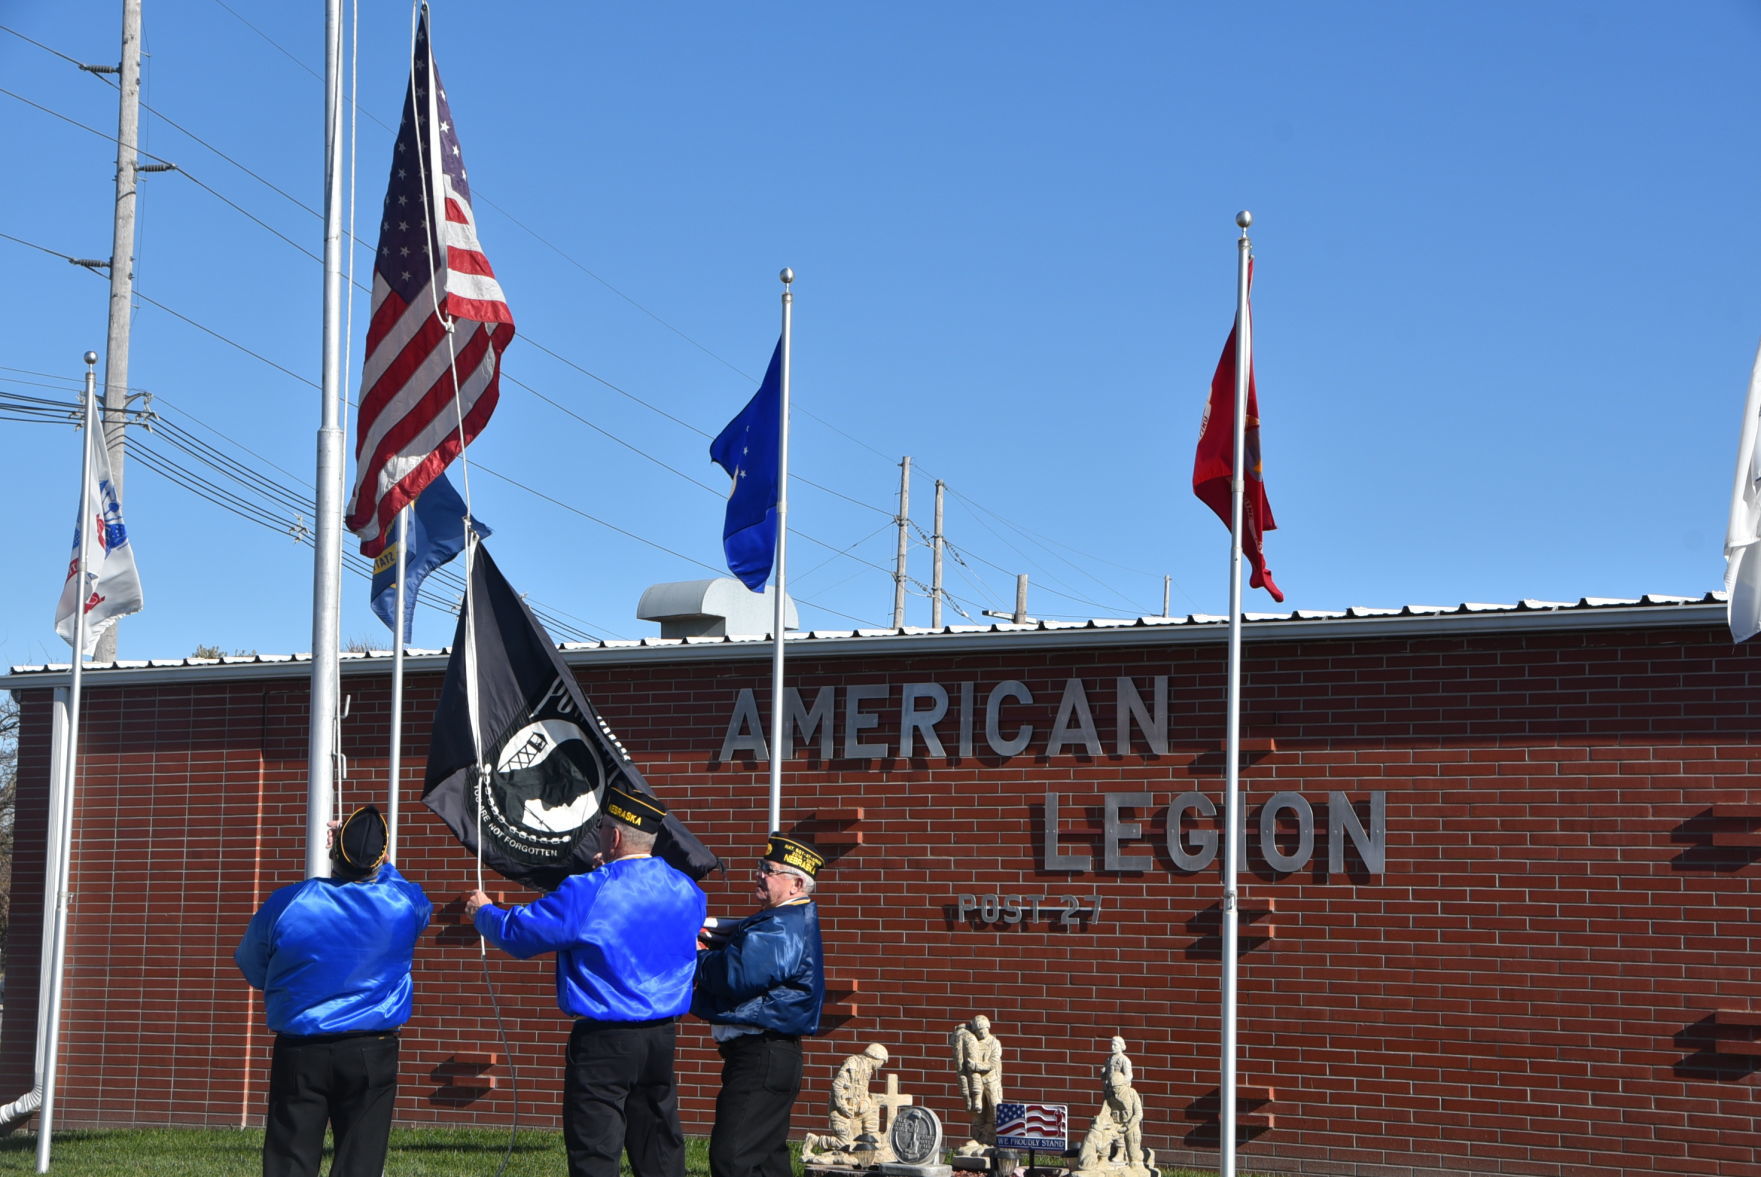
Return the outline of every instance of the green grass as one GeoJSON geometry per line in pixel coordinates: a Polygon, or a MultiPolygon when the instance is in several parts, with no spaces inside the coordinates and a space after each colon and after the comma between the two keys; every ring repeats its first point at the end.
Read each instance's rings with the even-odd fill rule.
{"type": "MultiPolygon", "coordinates": [[[[76,1177],[243,1177],[260,1172],[262,1139],[261,1129],[156,1128],[152,1129],[57,1131],[53,1137],[49,1173],[76,1177]]],[[[506,1129],[402,1128],[392,1131],[386,1177],[496,1177],[506,1159],[505,1177],[555,1177],[566,1172],[566,1156],[560,1132],[523,1130],[511,1139],[506,1129]]],[[[0,1174],[35,1173],[37,1135],[28,1129],[0,1139],[0,1174]]],[[[687,1139],[687,1177],[707,1177],[709,1171],[706,1139],[687,1139]]],[[[328,1150],[320,1172],[328,1174],[328,1150]]]]}
{"type": "MultiPolygon", "coordinates": [[[[52,1142],[50,1173],[77,1177],[249,1177],[260,1172],[262,1137],[261,1129],[150,1128],[146,1129],[57,1131],[52,1142]]],[[[385,1177],[550,1177],[567,1172],[566,1154],[559,1131],[522,1130],[511,1139],[506,1129],[457,1128],[397,1128],[392,1133],[385,1177]]],[[[0,1140],[0,1175],[35,1173],[37,1134],[28,1127],[0,1140]]],[[[686,1177],[708,1177],[708,1141],[703,1138],[687,1138],[686,1177]]],[[[1163,1177],[1212,1177],[1216,1175],[1163,1168],[1163,1177]]],[[[328,1150],[319,1173],[328,1174],[328,1150]]],[[[791,1151],[798,1157],[799,1142],[791,1142],[791,1151]]]]}

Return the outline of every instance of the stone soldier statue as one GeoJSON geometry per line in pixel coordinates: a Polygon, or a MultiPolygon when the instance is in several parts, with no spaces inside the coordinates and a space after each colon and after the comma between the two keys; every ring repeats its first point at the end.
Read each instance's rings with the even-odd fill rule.
{"type": "Polygon", "coordinates": [[[1073,1172],[1080,1177],[1151,1177],[1154,1165],[1154,1153],[1142,1147],[1143,1102],[1133,1086],[1133,1069],[1122,1037],[1111,1039],[1111,1053],[1101,1068],[1103,1100],[1092,1127],[1082,1143],[1073,1172]]]}
{"type": "Polygon", "coordinates": [[[808,1133],[803,1148],[803,1159],[848,1162],[855,1154],[859,1137],[866,1133],[878,1141],[880,1130],[879,1104],[869,1089],[870,1082],[889,1059],[886,1047],[871,1043],[861,1053],[847,1057],[835,1075],[829,1100],[830,1133],[823,1136],[808,1133]]]}
{"type": "Polygon", "coordinates": [[[970,1141],[958,1151],[963,1155],[974,1155],[995,1144],[996,1110],[1002,1099],[1002,1050],[1000,1040],[993,1035],[989,1018],[981,1013],[957,1029],[955,1037],[955,1054],[961,1091],[971,1118],[970,1141]]]}

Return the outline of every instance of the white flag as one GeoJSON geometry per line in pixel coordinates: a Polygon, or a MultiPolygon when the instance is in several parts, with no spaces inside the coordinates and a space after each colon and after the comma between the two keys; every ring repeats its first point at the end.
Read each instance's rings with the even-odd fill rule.
{"type": "Polygon", "coordinates": [[[56,632],[72,646],[76,640],[76,602],[84,598],[87,620],[83,656],[91,656],[102,633],[119,618],[140,611],[143,605],[142,589],[102,437],[93,438],[92,482],[88,490],[91,518],[77,520],[71,555],[56,614],[56,632]],[[78,582],[82,542],[85,562],[84,592],[78,582]]]}
{"type": "Polygon", "coordinates": [[[1761,464],[1761,451],[1761,352],[1757,352],[1744,417],[1725,549],[1728,602],[1728,624],[1734,642],[1741,642],[1761,631],[1761,464]]]}

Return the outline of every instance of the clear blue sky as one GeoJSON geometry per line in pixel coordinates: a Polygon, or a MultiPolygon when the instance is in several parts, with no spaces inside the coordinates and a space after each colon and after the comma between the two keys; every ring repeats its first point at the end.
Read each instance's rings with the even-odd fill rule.
{"type": "MultiPolygon", "coordinates": [[[[489,545],[517,588],[594,638],[655,634],[633,614],[645,585],[717,574],[724,476],[707,462],[707,441],[749,397],[777,336],[780,267],[797,271],[791,583],[808,628],[888,625],[899,458],[913,457],[912,518],[928,534],[934,478],[947,482],[949,622],[1013,606],[1015,573],[1028,572],[1036,617],[1134,616],[1159,612],[1167,574],[1176,614],[1226,610],[1227,533],[1188,490],[1202,399],[1232,316],[1237,209],[1255,212],[1257,360],[1267,484],[1279,524],[1267,551],[1289,610],[1705,592],[1722,586],[1721,544],[1747,377],[1761,327],[1761,149],[1752,93],[1761,8],[1748,0],[1415,4],[467,4],[441,0],[433,32],[476,196],[480,234],[519,321],[500,410],[472,452],[475,511],[497,530],[489,545]]],[[[308,496],[320,402],[321,248],[323,5],[146,0],[144,148],[187,172],[146,178],[141,203],[131,385],[152,391],[166,423],[308,496]]],[[[109,254],[115,90],[64,60],[115,63],[121,3],[58,0],[8,5],[0,40],[6,160],[0,251],[6,262],[0,397],[72,398],[86,349],[103,350],[107,284],[53,256],[109,254]]],[[[310,648],[310,549],[174,484],[164,461],[233,486],[166,440],[158,470],[131,454],[124,498],[148,602],[120,631],[123,657],[183,657],[200,644],[281,654],[310,648]]],[[[64,425],[0,419],[9,540],[0,587],[0,666],[67,659],[51,625],[77,496],[78,436],[64,425]]],[[[358,277],[366,276],[407,60],[409,9],[377,3],[361,16],[358,277]]],[[[360,578],[345,576],[342,635],[385,644],[360,578]]],[[[448,643],[452,617],[422,609],[417,644],[448,643]]],[[[357,299],[349,387],[357,382],[366,296],[357,299]]],[[[232,488],[246,516],[291,514],[232,488]]],[[[927,583],[929,551],[915,544],[909,572],[927,583]]],[[[916,588],[907,620],[927,625],[930,607],[916,588]]]]}

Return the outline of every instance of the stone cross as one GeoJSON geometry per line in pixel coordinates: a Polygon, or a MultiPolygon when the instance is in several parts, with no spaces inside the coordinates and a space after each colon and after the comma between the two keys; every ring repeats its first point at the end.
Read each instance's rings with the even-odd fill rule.
{"type": "Polygon", "coordinates": [[[874,1101],[882,1110],[876,1163],[889,1162],[895,1160],[890,1143],[890,1131],[900,1108],[913,1104],[915,1098],[909,1094],[901,1094],[898,1089],[899,1078],[895,1072],[886,1075],[886,1090],[884,1094],[874,1096],[874,1101]]]}
{"type": "Polygon", "coordinates": [[[898,1087],[899,1076],[895,1073],[889,1073],[886,1077],[886,1094],[874,1096],[875,1103],[885,1110],[880,1121],[883,1138],[890,1132],[893,1121],[899,1109],[913,1104],[914,1098],[911,1094],[899,1094],[898,1087]]]}

